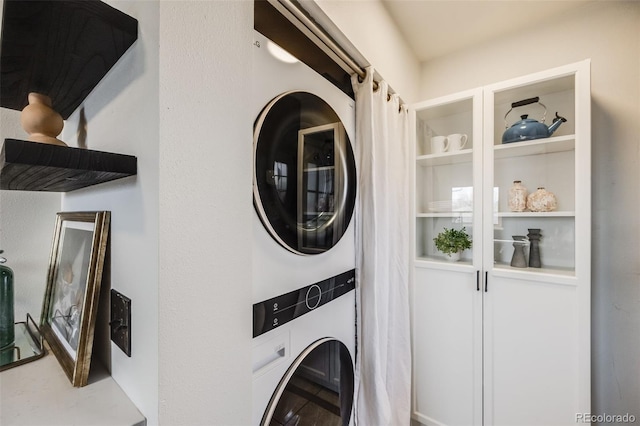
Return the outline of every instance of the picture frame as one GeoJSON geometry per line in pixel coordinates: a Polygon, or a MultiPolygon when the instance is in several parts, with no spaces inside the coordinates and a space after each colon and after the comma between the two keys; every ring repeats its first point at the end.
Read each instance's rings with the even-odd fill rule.
{"type": "Polygon", "coordinates": [[[62,212],[57,214],[47,277],[47,283],[40,322],[42,333],[66,374],[74,387],[81,387],[87,384],[93,345],[94,332],[109,231],[110,211],[97,211],[95,212],[62,212]]]}

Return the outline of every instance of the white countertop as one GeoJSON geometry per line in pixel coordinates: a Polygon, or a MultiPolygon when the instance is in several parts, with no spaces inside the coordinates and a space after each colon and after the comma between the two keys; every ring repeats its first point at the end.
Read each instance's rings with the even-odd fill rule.
{"type": "Polygon", "coordinates": [[[146,420],[110,375],[99,365],[92,365],[88,385],[81,388],[73,387],[52,352],[47,349],[47,354],[41,359],[0,372],[0,424],[4,426],[56,426],[146,426],[146,420]]]}

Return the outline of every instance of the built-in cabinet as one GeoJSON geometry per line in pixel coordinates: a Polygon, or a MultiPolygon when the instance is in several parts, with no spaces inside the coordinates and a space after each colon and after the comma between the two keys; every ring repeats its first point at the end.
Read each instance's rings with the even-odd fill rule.
{"type": "Polygon", "coordinates": [[[414,352],[413,418],[425,425],[473,425],[572,424],[577,413],[590,412],[590,61],[582,62],[419,103],[411,107],[415,134],[415,147],[413,309],[412,335],[414,352]],[[546,126],[557,113],[567,119],[550,137],[507,143],[501,142],[505,129],[520,120],[522,114],[541,121],[546,107],[546,126]],[[557,207],[551,211],[512,211],[509,206],[509,191],[517,179],[532,193],[541,186],[556,195],[557,207]],[[433,240],[445,228],[465,229],[472,239],[472,248],[464,251],[460,261],[454,262],[437,250],[433,240]],[[511,267],[514,250],[522,250],[528,262],[532,243],[529,239],[517,242],[518,236],[526,237],[531,229],[540,229],[539,247],[541,267],[511,267]],[[431,137],[464,134],[469,138],[462,149],[433,152],[431,137]],[[540,101],[517,107],[508,113],[514,102],[538,97],[540,101]]]}

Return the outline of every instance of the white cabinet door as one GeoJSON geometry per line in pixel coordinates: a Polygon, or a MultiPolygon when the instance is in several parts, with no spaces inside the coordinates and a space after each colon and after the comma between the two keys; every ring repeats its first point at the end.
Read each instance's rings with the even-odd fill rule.
{"type": "Polygon", "coordinates": [[[460,93],[417,105],[414,116],[416,132],[414,258],[415,258],[413,298],[414,388],[413,418],[426,425],[482,425],[482,358],[478,355],[482,348],[482,294],[480,290],[479,273],[482,262],[482,227],[481,216],[482,190],[482,128],[481,121],[482,93],[480,89],[460,93]],[[452,262],[447,255],[436,248],[433,238],[446,229],[464,230],[472,238],[472,248],[463,251],[460,261],[452,262]],[[446,137],[454,134],[465,134],[466,144],[460,149],[434,150],[431,144],[431,137],[446,137]]]}
{"type": "Polygon", "coordinates": [[[575,423],[575,414],[581,410],[578,403],[578,389],[580,382],[578,378],[579,353],[578,334],[578,304],[576,283],[562,284],[524,279],[517,280],[509,277],[489,276],[484,305],[484,380],[485,424],[510,426],[523,425],[567,425],[575,423]]]}
{"type": "Polygon", "coordinates": [[[415,300],[421,302],[415,306],[413,322],[414,348],[414,418],[426,425],[482,425],[482,366],[481,359],[478,355],[482,349],[481,299],[479,295],[476,270],[468,266],[461,269],[417,268],[415,272],[415,300]]]}
{"type": "Polygon", "coordinates": [[[485,185],[483,267],[488,277],[483,313],[484,419],[486,425],[565,425],[575,423],[576,413],[590,412],[590,265],[590,177],[588,170],[590,162],[590,127],[589,90],[589,61],[575,64],[484,87],[484,181],[485,185]],[[503,144],[505,116],[517,101],[536,97],[540,100],[518,108],[514,120],[521,114],[541,120],[558,114],[568,119],[550,137],[503,144]],[[507,201],[510,188],[517,179],[533,193],[541,186],[555,194],[557,207],[549,211],[530,211],[532,206],[523,212],[512,212],[507,201]],[[533,241],[525,239],[521,247],[528,262],[522,268],[511,264],[519,237],[531,235],[532,228],[543,236],[538,243],[541,267],[533,267],[530,258],[533,241]],[[486,195],[489,188],[497,188],[497,208],[489,205],[495,201],[486,195]]]}

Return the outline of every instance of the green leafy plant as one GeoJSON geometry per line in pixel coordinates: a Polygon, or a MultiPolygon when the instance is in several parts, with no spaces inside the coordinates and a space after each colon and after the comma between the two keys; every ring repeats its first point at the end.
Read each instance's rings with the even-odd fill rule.
{"type": "Polygon", "coordinates": [[[449,256],[454,253],[471,248],[472,242],[469,236],[466,232],[466,228],[464,226],[460,231],[453,228],[449,229],[445,228],[442,232],[440,232],[434,240],[437,249],[449,256]]]}

